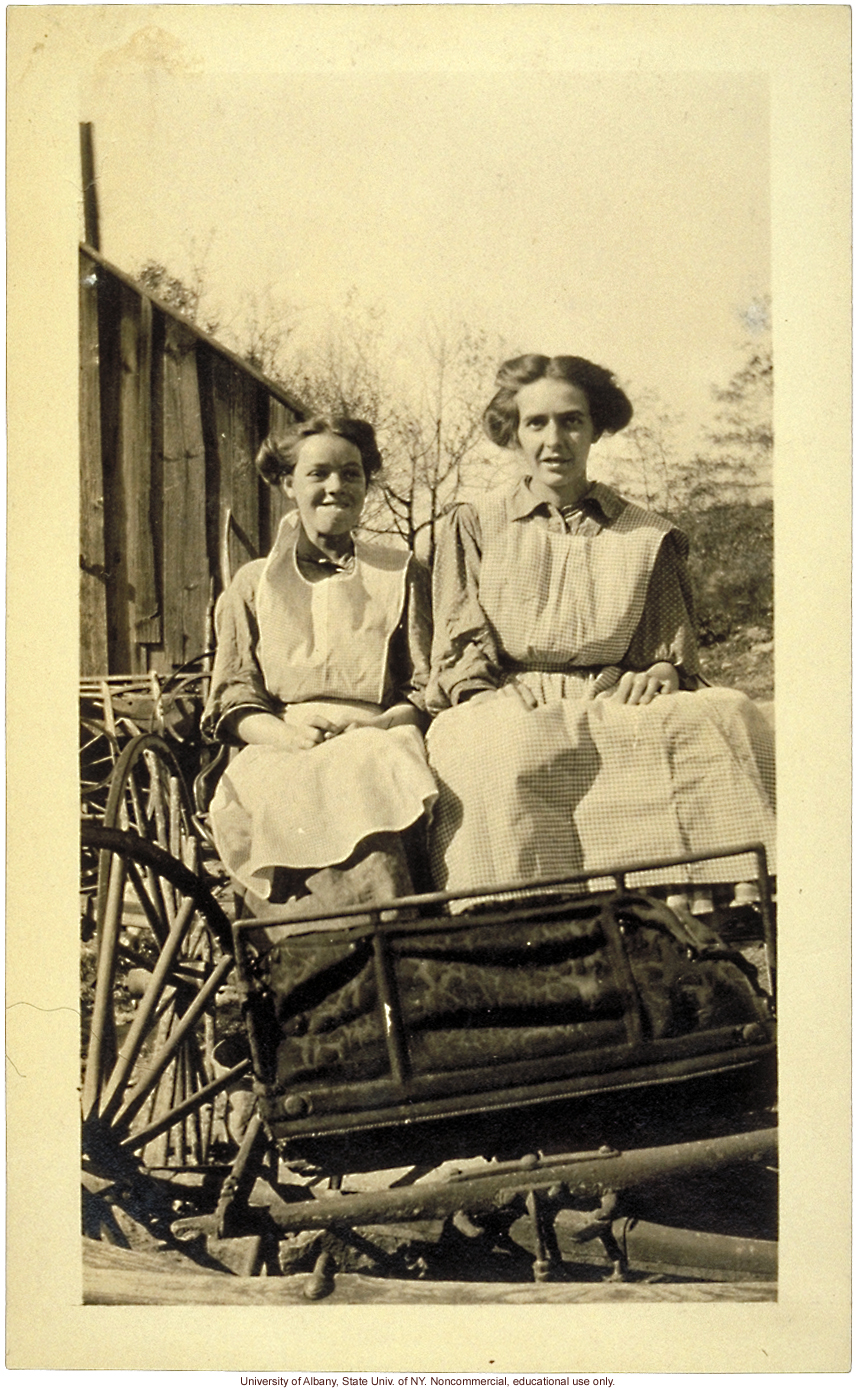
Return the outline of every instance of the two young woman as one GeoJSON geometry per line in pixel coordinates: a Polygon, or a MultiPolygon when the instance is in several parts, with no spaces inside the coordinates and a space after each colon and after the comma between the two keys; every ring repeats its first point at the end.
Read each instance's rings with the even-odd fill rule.
{"type": "Polygon", "coordinates": [[[773,750],[769,727],[745,695],[707,688],[699,677],[685,536],[670,523],[587,478],[590,446],[628,423],[633,409],[609,372],[581,358],[531,355],[503,364],[484,420],[490,439],[516,452],[522,466],[519,481],[454,508],[440,530],[434,573],[434,642],[429,676],[427,603],[417,564],[405,551],[357,542],[353,536],[369,479],[380,463],[371,427],[359,421],[319,420],[298,427],[288,441],[263,445],[259,466],[295,503],[267,560],[244,567],[220,602],[217,657],[206,727],[248,745],[230,766],[212,807],[215,838],[229,870],[261,899],[301,900],[335,877],[339,905],[408,891],[395,836],[431,811],[432,875],[437,886],[459,891],[687,854],[759,840],[773,853],[773,750]],[[436,715],[427,738],[429,772],[420,735],[428,712],[436,715]]]}

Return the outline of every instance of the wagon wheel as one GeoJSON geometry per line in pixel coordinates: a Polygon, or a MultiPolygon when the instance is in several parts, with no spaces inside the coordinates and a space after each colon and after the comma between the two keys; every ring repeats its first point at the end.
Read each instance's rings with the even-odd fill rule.
{"type": "Polygon", "coordinates": [[[84,815],[103,814],[106,806],[110,782],[119,754],[118,740],[100,720],[81,716],[80,725],[79,762],[82,811],[84,815]]]}
{"type": "MultiPolygon", "coordinates": [[[[140,733],[139,729],[127,720],[104,716],[93,701],[84,701],[79,724],[79,774],[82,819],[102,821],[105,814],[113,776],[123,742],[140,733]]],[[[97,857],[92,850],[82,853],[80,886],[84,915],[89,918],[93,916],[98,867],[97,857]]]]}
{"type": "Polygon", "coordinates": [[[82,843],[98,852],[106,890],[98,921],[98,949],[91,1011],[85,1010],[83,1106],[85,1167],[100,1178],[116,1179],[136,1169],[199,1168],[217,1158],[215,1099],[250,1069],[249,1058],[216,1075],[213,1057],[215,1000],[232,967],[229,921],[201,878],[176,857],[130,830],[83,824],[82,843]]]}
{"type": "MultiPolygon", "coordinates": [[[[103,826],[132,831],[145,840],[157,845],[195,872],[199,871],[199,841],[193,825],[191,805],[180,766],[170,745],[158,735],[146,733],[135,736],[121,752],[112,775],[103,818],[103,826]]],[[[100,856],[95,917],[98,922],[103,920],[109,883],[109,862],[103,851],[100,856]]],[[[152,871],[146,870],[153,892],[163,897],[165,908],[171,918],[175,909],[176,895],[170,884],[156,885],[152,871]]]]}
{"type": "Polygon", "coordinates": [[[106,688],[100,700],[89,694],[82,694],[79,729],[79,766],[82,812],[85,817],[104,817],[113,773],[119,759],[121,747],[143,731],[128,717],[116,717],[109,691],[106,688]]]}
{"type": "MultiPolygon", "coordinates": [[[[84,820],[101,820],[105,812],[112,775],[119,756],[119,747],[117,739],[100,720],[81,716],[80,723],[79,763],[80,780],[81,813],[84,820]]],[[[98,878],[98,856],[92,849],[82,849],[80,882],[81,908],[84,921],[84,937],[91,935],[94,928],[93,910],[98,878]]]]}
{"type": "Polygon", "coordinates": [[[192,822],[190,801],[181,768],[170,744],[157,734],[143,733],[132,739],[121,752],[112,777],[104,815],[104,826],[131,830],[161,846],[176,858],[186,862],[193,857],[196,840],[192,822]]]}

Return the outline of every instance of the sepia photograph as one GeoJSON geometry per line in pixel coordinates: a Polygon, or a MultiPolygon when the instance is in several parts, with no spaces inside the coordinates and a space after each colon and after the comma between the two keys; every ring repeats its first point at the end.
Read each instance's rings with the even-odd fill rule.
{"type": "MultiPolygon", "coordinates": [[[[720,61],[718,44],[782,25],[789,57],[803,42],[787,6],[713,6],[291,6],[12,7],[16,71],[53,42],[74,52],[61,144],[76,226],[63,254],[63,298],[74,305],[79,554],[77,667],[78,932],[63,931],[62,961],[80,968],[76,1020],[62,1023],[63,1131],[79,1130],[78,1278],[81,1309],[283,1308],[524,1309],[611,1305],[778,1306],[781,1299],[778,1091],[793,1097],[793,1025],[795,838],[815,836],[787,793],[778,836],[774,768],[799,723],[789,627],[794,589],[779,562],[794,539],[795,430],[779,393],[795,376],[784,312],[795,286],[778,273],[780,186],[774,133],[783,92],[769,62],[720,61]],[[652,37],[670,40],[669,59],[634,61],[652,37]],[[681,46],[697,22],[707,58],[681,46]],[[786,992],[778,1005],[778,921],[786,992]]],[[[847,64],[847,9],[800,9],[807,32],[847,64]]],[[[706,1362],[631,1364],[628,1369],[726,1370],[719,1350],[706,1362]]],[[[70,836],[72,773],[61,797],[70,836]]],[[[832,491],[847,494],[847,452],[832,491]]],[[[847,944],[848,914],[829,929],[847,944]]]]}

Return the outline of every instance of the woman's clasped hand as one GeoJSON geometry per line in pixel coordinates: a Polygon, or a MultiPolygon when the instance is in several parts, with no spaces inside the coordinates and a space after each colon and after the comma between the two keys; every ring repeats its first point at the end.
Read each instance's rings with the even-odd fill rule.
{"type": "MultiPolygon", "coordinates": [[[[645,671],[625,671],[612,689],[604,691],[599,698],[607,698],[626,705],[648,705],[658,696],[675,693],[679,688],[679,675],[675,666],[665,661],[655,663],[645,671]]],[[[475,704],[498,697],[517,699],[527,710],[536,710],[540,703],[529,689],[512,677],[497,689],[478,691],[470,697],[469,703],[475,704]]]]}
{"type": "Polygon", "coordinates": [[[413,704],[404,702],[361,721],[348,718],[334,720],[319,713],[305,712],[298,705],[294,713],[287,711],[285,718],[263,712],[253,712],[234,718],[232,725],[235,734],[245,744],[279,745],[292,751],[308,751],[340,735],[363,728],[387,729],[412,725],[418,729],[422,726],[419,713],[413,704]]]}

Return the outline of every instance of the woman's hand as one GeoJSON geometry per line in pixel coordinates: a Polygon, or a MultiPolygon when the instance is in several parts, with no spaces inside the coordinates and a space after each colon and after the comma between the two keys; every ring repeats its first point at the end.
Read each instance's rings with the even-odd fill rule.
{"type": "Polygon", "coordinates": [[[293,737],[293,747],[298,751],[309,750],[345,732],[347,727],[345,724],[335,723],[319,714],[312,714],[298,722],[290,722],[283,726],[293,737]]]}
{"type": "Polygon", "coordinates": [[[679,677],[676,668],[670,662],[664,661],[654,664],[643,672],[625,671],[618,684],[608,697],[628,705],[647,705],[660,695],[668,695],[676,692],[679,687],[679,677]]]}
{"type": "Polygon", "coordinates": [[[244,743],[277,746],[293,752],[309,750],[340,733],[344,726],[334,723],[320,714],[312,713],[299,720],[292,716],[287,723],[274,714],[263,711],[249,712],[237,715],[233,722],[233,731],[244,743]]]}

